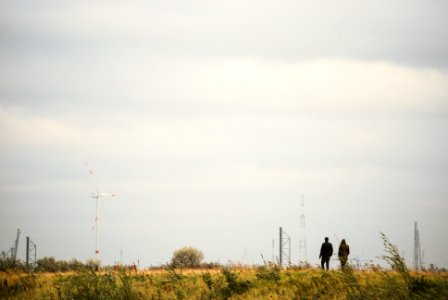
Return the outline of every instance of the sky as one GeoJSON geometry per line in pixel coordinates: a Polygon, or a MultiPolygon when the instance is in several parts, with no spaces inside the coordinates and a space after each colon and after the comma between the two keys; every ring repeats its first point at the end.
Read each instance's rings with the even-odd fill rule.
{"type": "Polygon", "coordinates": [[[118,193],[118,198],[101,198],[99,224],[100,258],[103,264],[139,263],[140,268],[168,263],[174,251],[186,245],[201,249],[207,262],[260,264],[278,256],[279,226],[291,237],[291,263],[306,259],[313,265],[318,264],[319,248],[326,235],[336,248],[343,237],[351,247],[351,257],[385,264],[379,257],[385,254],[379,232],[384,232],[412,266],[414,239],[414,222],[418,222],[425,263],[447,268],[448,182],[448,3],[444,1],[204,1],[0,1],[0,250],[7,251],[14,243],[17,227],[21,232],[17,258],[25,259],[25,239],[28,235],[37,246],[37,258],[48,256],[66,260],[73,258],[84,261],[95,256],[95,199],[90,197],[96,186],[104,193],[118,193]],[[306,256],[299,249],[299,240],[306,240],[306,256]],[[305,217],[306,229],[299,227],[302,213],[305,217]],[[94,169],[93,180],[87,169],[94,169]]]}

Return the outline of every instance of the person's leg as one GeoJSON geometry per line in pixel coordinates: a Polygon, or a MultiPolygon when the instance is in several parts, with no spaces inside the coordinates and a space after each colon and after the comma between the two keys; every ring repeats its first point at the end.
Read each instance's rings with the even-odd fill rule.
{"type": "Polygon", "coordinates": [[[321,267],[323,271],[324,269],[325,259],[322,257],[321,260],[321,267]]]}
{"type": "Polygon", "coordinates": [[[345,256],[341,258],[341,264],[344,269],[346,267],[348,258],[345,256]]]}
{"type": "Polygon", "coordinates": [[[329,270],[329,262],[330,258],[328,258],[330,257],[326,258],[325,262],[326,264],[326,270],[329,270]]]}

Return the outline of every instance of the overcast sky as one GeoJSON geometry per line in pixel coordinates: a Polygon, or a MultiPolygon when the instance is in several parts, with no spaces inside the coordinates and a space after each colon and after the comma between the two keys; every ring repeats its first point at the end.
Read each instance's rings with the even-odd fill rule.
{"type": "Polygon", "coordinates": [[[327,235],[336,247],[343,237],[351,247],[351,256],[376,261],[384,254],[379,232],[384,232],[412,264],[415,220],[418,224],[425,263],[447,267],[448,183],[448,3],[444,1],[72,1],[0,1],[0,250],[6,251],[13,245],[17,228],[22,229],[18,257],[24,260],[26,235],[36,243],[38,256],[83,260],[94,257],[95,245],[95,200],[90,197],[95,187],[83,162],[87,160],[101,191],[119,193],[119,198],[102,198],[100,214],[100,240],[101,260],[108,265],[123,259],[124,263],[140,262],[141,267],[169,262],[173,251],[185,245],[203,250],[206,261],[256,263],[272,259],[272,239],[278,257],[278,229],[281,225],[291,237],[292,263],[299,261],[300,198],[303,193],[305,202],[307,257],[312,264],[318,264],[319,247],[327,235]]]}

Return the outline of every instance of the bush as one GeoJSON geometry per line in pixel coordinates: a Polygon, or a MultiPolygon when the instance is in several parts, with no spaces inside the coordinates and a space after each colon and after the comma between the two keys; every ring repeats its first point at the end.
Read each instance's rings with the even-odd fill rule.
{"type": "Polygon", "coordinates": [[[45,257],[41,259],[39,259],[37,260],[37,264],[36,271],[41,272],[55,272],[60,271],[60,268],[61,264],[57,262],[55,258],[53,257],[45,257]]]}
{"type": "Polygon", "coordinates": [[[8,271],[13,270],[22,271],[26,269],[25,265],[20,261],[16,259],[14,259],[10,257],[5,257],[7,258],[0,258],[0,271],[8,271]]]}
{"type": "Polygon", "coordinates": [[[180,249],[179,249],[174,252],[171,260],[171,264],[173,267],[190,268],[195,268],[199,267],[204,257],[203,253],[199,250],[195,248],[191,247],[184,247],[180,249]]]}
{"type": "Polygon", "coordinates": [[[76,271],[80,271],[85,269],[98,270],[99,264],[96,260],[91,259],[86,261],[86,265],[76,259],[72,259],[69,261],[57,260],[53,257],[45,257],[37,260],[36,265],[35,271],[40,272],[59,272],[76,271]]]}
{"type": "Polygon", "coordinates": [[[251,282],[247,280],[240,280],[238,274],[234,272],[228,268],[222,268],[221,271],[227,283],[227,287],[225,288],[221,291],[225,299],[226,299],[230,297],[234,294],[242,294],[249,290],[251,286],[251,282]]]}

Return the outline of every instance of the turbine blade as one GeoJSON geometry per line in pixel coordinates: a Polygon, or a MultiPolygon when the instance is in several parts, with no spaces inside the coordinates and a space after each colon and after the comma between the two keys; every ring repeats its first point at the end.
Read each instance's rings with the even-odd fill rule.
{"type": "Polygon", "coordinates": [[[118,194],[114,193],[111,194],[107,193],[101,193],[100,196],[103,197],[118,197],[118,194]]]}
{"type": "Polygon", "coordinates": [[[97,184],[95,180],[94,171],[89,165],[87,161],[84,161],[84,164],[85,166],[88,170],[90,178],[94,188],[96,191],[99,196],[99,189],[97,184]]]}

